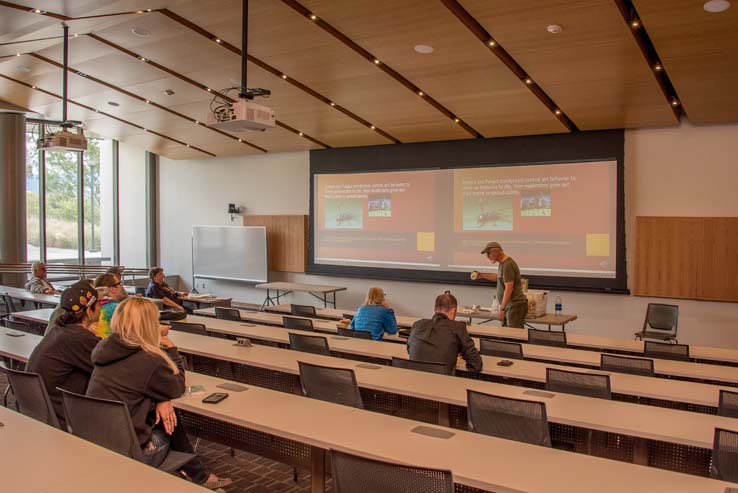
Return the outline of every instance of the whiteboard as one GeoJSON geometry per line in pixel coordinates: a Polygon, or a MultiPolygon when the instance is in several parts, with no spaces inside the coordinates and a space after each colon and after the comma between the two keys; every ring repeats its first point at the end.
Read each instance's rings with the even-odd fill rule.
{"type": "Polygon", "coordinates": [[[261,226],[250,227],[240,226],[193,226],[192,241],[193,277],[248,282],[268,282],[267,246],[266,235],[266,228],[261,226]]]}

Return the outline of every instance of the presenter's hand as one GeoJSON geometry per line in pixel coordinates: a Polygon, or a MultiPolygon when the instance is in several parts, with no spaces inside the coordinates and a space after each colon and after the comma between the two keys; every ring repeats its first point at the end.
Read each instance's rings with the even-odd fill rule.
{"type": "Polygon", "coordinates": [[[497,317],[499,321],[504,321],[505,313],[505,311],[503,310],[499,310],[497,317]]]}

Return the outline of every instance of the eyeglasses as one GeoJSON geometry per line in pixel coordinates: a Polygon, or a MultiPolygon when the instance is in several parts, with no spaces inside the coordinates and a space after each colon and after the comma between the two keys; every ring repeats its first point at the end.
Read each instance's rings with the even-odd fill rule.
{"type": "Polygon", "coordinates": [[[114,284],[110,287],[113,288],[114,288],[122,284],[122,282],[118,282],[114,284]]]}

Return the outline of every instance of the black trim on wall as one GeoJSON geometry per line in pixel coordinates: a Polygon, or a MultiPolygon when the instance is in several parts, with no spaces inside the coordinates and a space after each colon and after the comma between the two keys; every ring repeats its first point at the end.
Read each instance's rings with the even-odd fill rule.
{"type": "Polygon", "coordinates": [[[606,279],[538,276],[526,276],[532,288],[621,293],[628,293],[627,283],[624,196],[624,130],[607,130],[563,134],[400,144],[316,150],[310,150],[310,216],[308,258],[308,274],[383,279],[403,281],[482,285],[477,281],[471,281],[467,273],[325,265],[314,263],[314,174],[373,172],[430,169],[447,169],[492,166],[520,166],[524,165],[613,160],[617,161],[617,200],[616,223],[617,232],[616,279],[606,279]]]}

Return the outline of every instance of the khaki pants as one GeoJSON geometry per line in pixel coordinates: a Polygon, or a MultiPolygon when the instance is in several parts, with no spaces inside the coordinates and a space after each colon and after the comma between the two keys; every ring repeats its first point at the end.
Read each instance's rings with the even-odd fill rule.
{"type": "Polygon", "coordinates": [[[502,323],[502,326],[516,328],[524,328],[524,320],[528,310],[528,304],[527,303],[517,303],[507,307],[505,311],[505,318],[502,323]]]}

